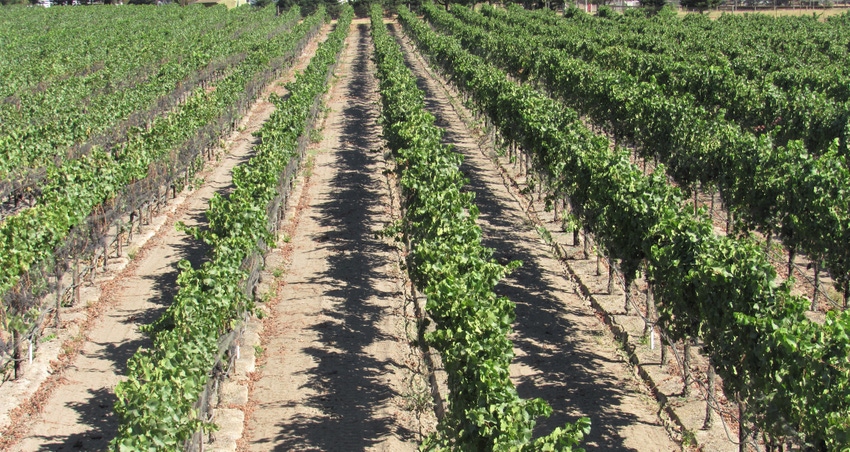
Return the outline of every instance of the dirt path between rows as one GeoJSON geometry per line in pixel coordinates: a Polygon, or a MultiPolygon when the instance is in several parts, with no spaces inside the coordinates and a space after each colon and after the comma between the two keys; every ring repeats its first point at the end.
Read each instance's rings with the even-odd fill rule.
{"type": "Polygon", "coordinates": [[[393,219],[378,122],[377,89],[368,21],[360,19],[353,21],[347,43],[336,69],[337,78],[325,103],[329,109],[322,131],[323,139],[312,151],[302,188],[297,223],[284,250],[288,260],[280,266],[279,298],[270,302],[270,315],[264,319],[261,358],[253,379],[242,449],[257,451],[320,450],[354,451],[358,450],[415,451],[429,426],[407,407],[417,352],[410,345],[411,329],[409,307],[405,300],[398,250],[377,234],[393,219]]]}
{"type": "MultiPolygon", "coordinates": [[[[498,169],[470,132],[449,101],[444,87],[434,77],[406,39],[401,39],[408,64],[419,79],[419,87],[425,91],[427,108],[436,116],[438,125],[446,130],[444,140],[465,156],[462,170],[470,179],[469,189],[476,194],[475,203],[481,211],[479,222],[484,232],[484,245],[495,249],[494,257],[502,263],[520,259],[524,264],[497,287],[497,292],[515,302],[517,318],[514,327],[515,358],[511,368],[512,377],[520,395],[525,398],[539,397],[547,401],[555,411],[552,416],[539,422],[535,434],[544,434],[581,416],[590,416],[593,428],[582,446],[589,450],[669,451],[682,449],[671,438],[657,415],[659,408],[647,389],[633,374],[608,329],[597,317],[593,308],[579,293],[576,283],[567,276],[562,263],[552,256],[549,246],[542,240],[534,226],[507,187],[498,169]]],[[[395,24],[391,28],[398,38],[401,27],[395,24]]]]}
{"type": "Polygon", "coordinates": [[[330,27],[326,25],[319,37],[312,40],[285,75],[271,84],[241,122],[239,129],[227,141],[225,154],[195,178],[204,178],[203,186],[178,198],[156,234],[118,275],[108,275],[104,280],[99,303],[103,309],[86,334],[85,343],[70,365],[56,376],[60,381],[37,415],[18,423],[15,433],[24,438],[11,449],[21,451],[48,450],[105,450],[117,430],[118,422],[113,412],[115,399],[114,388],[124,377],[127,361],[139,347],[151,345],[149,340],[137,327],[151,322],[160,316],[176,294],[177,261],[188,258],[195,266],[203,259],[204,251],[200,244],[173,226],[179,221],[191,226],[204,224],[208,201],[214,193],[227,193],[231,188],[231,170],[248,159],[255,141],[252,133],[259,129],[275,108],[268,100],[270,93],[285,95],[284,83],[292,79],[295,69],[303,69],[330,27]]]}

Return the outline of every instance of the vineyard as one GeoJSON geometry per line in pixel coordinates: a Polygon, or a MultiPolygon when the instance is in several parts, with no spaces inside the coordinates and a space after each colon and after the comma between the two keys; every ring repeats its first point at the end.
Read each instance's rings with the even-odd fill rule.
{"type": "Polygon", "coordinates": [[[594,16],[570,6],[558,13],[510,5],[442,6],[426,2],[416,9],[371,5],[359,19],[350,4],[329,9],[175,6],[0,7],[0,287],[0,367],[0,450],[166,450],[848,450],[850,443],[850,216],[850,17],[703,16],[602,9],[594,16]]]}

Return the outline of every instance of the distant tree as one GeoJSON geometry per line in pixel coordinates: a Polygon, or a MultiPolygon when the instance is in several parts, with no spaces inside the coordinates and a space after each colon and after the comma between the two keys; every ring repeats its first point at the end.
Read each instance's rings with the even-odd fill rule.
{"type": "Polygon", "coordinates": [[[659,10],[667,4],[667,0],[639,0],[640,6],[652,10],[659,10]]]}
{"type": "Polygon", "coordinates": [[[698,10],[701,13],[709,9],[713,9],[717,7],[721,2],[721,0],[680,0],[680,3],[683,8],[694,9],[698,10]]]}
{"type": "Polygon", "coordinates": [[[307,16],[313,13],[320,5],[324,4],[328,13],[335,17],[338,14],[339,4],[338,0],[254,0],[254,5],[261,7],[274,2],[280,12],[286,11],[297,4],[300,8],[302,16],[307,16]]]}
{"type": "Polygon", "coordinates": [[[613,19],[618,17],[619,15],[614,9],[607,5],[603,4],[598,7],[596,14],[598,17],[603,18],[613,19]]]}
{"type": "Polygon", "coordinates": [[[435,3],[442,6],[447,10],[450,10],[450,4],[459,4],[472,7],[476,4],[476,0],[435,0],[435,3]]]}

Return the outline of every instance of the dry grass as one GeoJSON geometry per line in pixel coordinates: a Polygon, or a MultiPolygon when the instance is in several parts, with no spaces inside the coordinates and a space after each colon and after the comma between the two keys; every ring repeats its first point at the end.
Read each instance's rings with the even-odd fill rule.
{"type": "MultiPolygon", "coordinates": [[[[804,16],[815,15],[822,21],[831,16],[841,15],[846,12],[850,11],[850,8],[843,6],[839,6],[825,9],[797,8],[793,9],[779,8],[775,10],[771,7],[754,9],[750,8],[740,8],[734,11],[728,10],[716,10],[706,13],[710,18],[715,19],[719,17],[723,14],[750,14],[757,13],[775,17],[788,16],[804,16]]],[[[680,9],[679,16],[683,16],[689,14],[698,14],[695,12],[691,12],[680,9]]]]}

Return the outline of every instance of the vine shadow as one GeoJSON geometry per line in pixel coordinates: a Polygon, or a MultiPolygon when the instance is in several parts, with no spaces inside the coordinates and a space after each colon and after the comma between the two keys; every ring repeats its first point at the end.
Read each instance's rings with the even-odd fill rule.
{"type": "Polygon", "coordinates": [[[309,377],[306,386],[316,395],[288,406],[305,405],[321,414],[302,415],[278,424],[280,432],[274,440],[274,450],[366,450],[375,447],[382,438],[391,435],[404,440],[412,440],[416,434],[399,425],[396,419],[386,415],[376,415],[375,408],[392,402],[399,394],[386,381],[385,376],[404,364],[390,360],[377,359],[371,351],[379,341],[396,341],[380,329],[379,321],[390,314],[390,308],[374,304],[375,300],[399,297],[396,291],[380,287],[380,281],[388,278],[381,269],[389,264],[386,257],[392,249],[375,236],[384,225],[375,223],[373,217],[382,214],[385,207],[381,200],[384,181],[365,168],[378,164],[378,154],[369,152],[380,145],[376,140],[379,135],[375,105],[371,98],[377,87],[368,64],[371,46],[368,27],[360,23],[356,28],[356,55],[352,69],[352,78],[345,90],[345,97],[350,100],[342,112],[343,125],[334,163],[336,174],[329,184],[337,192],[317,206],[314,214],[325,232],[312,238],[329,253],[327,270],[304,282],[322,288],[319,298],[332,302],[334,308],[323,310],[322,315],[328,319],[312,328],[318,335],[318,344],[304,350],[314,358],[315,366],[302,372],[309,377]]]}

